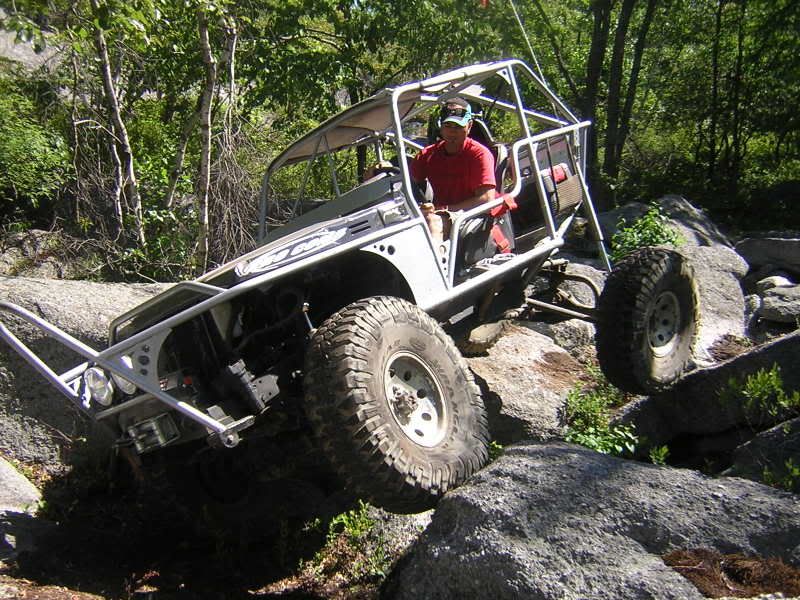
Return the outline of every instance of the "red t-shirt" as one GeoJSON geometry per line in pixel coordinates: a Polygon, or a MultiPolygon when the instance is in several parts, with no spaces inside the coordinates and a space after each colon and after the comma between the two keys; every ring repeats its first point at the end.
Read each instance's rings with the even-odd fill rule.
{"type": "Polygon", "coordinates": [[[411,176],[416,181],[429,181],[434,191],[434,205],[439,207],[460,202],[474,195],[476,190],[482,186],[495,186],[494,159],[490,151],[485,146],[467,137],[463,150],[456,155],[448,155],[445,150],[443,140],[422,149],[411,163],[411,176]]]}

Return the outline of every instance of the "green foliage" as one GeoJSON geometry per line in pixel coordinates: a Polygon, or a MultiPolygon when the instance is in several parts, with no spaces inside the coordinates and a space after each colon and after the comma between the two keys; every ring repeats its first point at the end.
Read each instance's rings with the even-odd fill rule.
{"type": "Polygon", "coordinates": [[[782,472],[775,473],[765,466],[762,474],[762,481],[767,485],[792,492],[800,492],[800,464],[796,464],[793,458],[789,457],[785,462],[783,466],[782,472]]]}
{"type": "Polygon", "coordinates": [[[369,515],[369,505],[359,499],[358,507],[334,517],[329,524],[328,531],[327,542],[331,543],[340,535],[344,536],[348,543],[352,545],[356,545],[371,531],[375,524],[373,519],[369,515]]]}
{"type": "Polygon", "coordinates": [[[742,384],[740,378],[733,377],[729,379],[727,387],[720,392],[720,396],[723,401],[730,401],[736,398],[743,398],[746,410],[752,414],[765,414],[772,418],[788,413],[800,413],[800,392],[794,391],[790,394],[783,389],[783,382],[780,373],[780,367],[774,363],[770,369],[760,369],[755,373],[748,375],[742,384]]]}
{"type": "MultiPolygon", "coordinates": [[[[301,562],[300,567],[305,575],[316,580],[336,572],[339,577],[349,582],[350,587],[369,582],[380,581],[387,575],[392,559],[382,536],[374,534],[375,521],[369,515],[369,505],[360,500],[357,507],[334,517],[330,522],[324,547],[317,552],[313,560],[309,562],[301,562]]],[[[319,526],[318,522],[312,525],[319,526]]]]}
{"type": "Polygon", "coordinates": [[[494,461],[502,455],[504,451],[504,447],[500,444],[494,440],[492,440],[489,445],[488,452],[489,450],[489,461],[492,462],[494,461]]]}
{"type": "Polygon", "coordinates": [[[66,143],[57,131],[50,130],[39,121],[37,108],[32,100],[18,91],[18,85],[12,80],[0,77],[0,204],[4,212],[9,211],[9,206],[18,203],[20,208],[37,208],[42,201],[51,198],[64,183],[69,163],[66,143]]]}
{"type": "MultiPolygon", "coordinates": [[[[260,0],[243,4],[226,1],[101,0],[94,12],[87,2],[16,0],[1,23],[39,51],[46,46],[66,48],[57,68],[41,75],[52,92],[45,103],[15,80],[0,95],[0,201],[29,210],[40,204],[41,219],[15,211],[21,224],[63,219],[69,229],[117,240],[115,217],[109,201],[115,169],[110,148],[114,134],[100,76],[95,33],[104,32],[123,116],[130,135],[144,209],[160,210],[182,140],[181,131],[194,114],[206,74],[198,48],[197,11],[209,14],[210,42],[219,68],[213,112],[212,196],[249,198],[267,164],[287,143],[343,106],[360,100],[382,87],[459,65],[514,56],[530,60],[530,51],[509,4],[468,0],[339,2],[332,0],[260,0]],[[233,130],[236,135],[236,163],[253,179],[227,193],[231,178],[217,180],[222,143],[233,130]],[[228,70],[225,60],[232,30],[236,31],[235,69],[228,70]],[[33,103],[17,111],[18,96],[33,103]],[[233,82],[237,88],[234,105],[228,91],[233,82]],[[225,119],[229,107],[239,119],[225,119]]],[[[712,216],[762,226],[780,217],[785,225],[799,218],[793,209],[793,182],[800,181],[800,122],[796,119],[795,100],[800,94],[800,61],[794,60],[799,15],[790,0],[753,0],[749,3],[676,1],[657,6],[646,39],[640,40],[648,3],[634,3],[624,45],[620,89],[635,92],[619,107],[631,112],[620,150],[618,169],[601,170],[611,129],[611,61],[621,12],[619,3],[609,12],[603,3],[541,1],[516,5],[549,86],[561,95],[579,118],[593,118],[599,155],[596,161],[590,143],[588,171],[596,188],[611,187],[611,200],[624,201],[676,192],[717,213],[712,216]],[[632,78],[633,52],[641,40],[644,50],[636,86],[632,78]],[[593,41],[603,31],[605,46],[596,65],[589,59],[593,41]],[[596,91],[590,90],[589,73],[597,74],[596,91]]],[[[196,184],[199,133],[196,129],[190,136],[177,197],[189,201],[196,184]]],[[[140,263],[154,257],[149,249],[130,254],[125,272],[146,274],[140,263]]],[[[619,243],[644,245],[633,230],[619,243]]],[[[510,123],[496,122],[500,138],[510,123]]]]}
{"type": "Polygon", "coordinates": [[[611,245],[611,259],[616,261],[633,251],[642,247],[662,245],[668,245],[677,246],[684,242],[677,232],[668,225],[668,219],[657,204],[652,204],[645,214],[628,226],[622,217],[618,224],[618,231],[612,236],[611,245]]]}
{"type": "Polygon", "coordinates": [[[588,385],[573,389],[568,394],[565,413],[567,428],[565,439],[570,442],[579,444],[602,453],[620,456],[633,454],[638,441],[632,426],[610,424],[610,409],[625,404],[626,398],[622,392],[609,383],[599,371],[593,368],[588,371],[592,380],[588,385]]]}
{"type": "Polygon", "coordinates": [[[649,458],[652,463],[658,465],[666,465],[669,454],[669,450],[668,446],[664,445],[651,448],[649,452],[649,458]]]}
{"type": "Polygon", "coordinates": [[[148,242],[146,246],[124,248],[114,255],[109,257],[107,275],[109,279],[134,280],[146,280],[162,282],[177,281],[191,277],[193,270],[193,255],[194,231],[189,224],[193,224],[193,218],[176,210],[153,210],[144,211],[143,220],[148,242]]]}

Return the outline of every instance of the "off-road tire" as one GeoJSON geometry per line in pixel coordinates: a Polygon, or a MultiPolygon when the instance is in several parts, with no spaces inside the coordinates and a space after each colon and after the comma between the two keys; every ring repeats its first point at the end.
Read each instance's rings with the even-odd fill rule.
{"type": "Polygon", "coordinates": [[[432,507],[446,491],[461,484],[488,461],[488,424],[481,394],[466,364],[451,339],[429,315],[414,305],[394,297],[372,297],[350,304],[330,317],[312,336],[305,363],[305,410],[310,423],[324,452],[350,491],[375,504],[394,512],[417,512],[432,507]]]}
{"type": "Polygon", "coordinates": [[[599,301],[596,341],[598,359],[601,369],[610,382],[624,391],[639,394],[657,393],[669,387],[687,368],[691,361],[697,322],[698,297],[693,271],[687,259],[675,251],[662,248],[643,248],[624,257],[609,275],[599,301]]]}

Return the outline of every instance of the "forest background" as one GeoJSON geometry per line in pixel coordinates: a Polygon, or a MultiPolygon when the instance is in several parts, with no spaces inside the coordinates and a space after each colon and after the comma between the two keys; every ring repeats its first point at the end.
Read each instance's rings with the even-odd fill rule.
{"type": "Polygon", "coordinates": [[[515,56],[533,64],[533,52],[550,86],[595,127],[588,154],[590,179],[596,203],[602,210],[633,199],[646,202],[666,193],[681,193],[733,230],[800,227],[800,0],[212,0],[13,0],[0,3],[4,11],[0,25],[46,57],[35,70],[4,59],[0,64],[0,225],[7,232],[40,228],[61,230],[73,251],[88,257],[80,276],[110,280],[175,280],[195,275],[253,248],[260,181],[269,161],[292,140],[337,111],[387,85],[426,76],[460,65],[515,56]]]}

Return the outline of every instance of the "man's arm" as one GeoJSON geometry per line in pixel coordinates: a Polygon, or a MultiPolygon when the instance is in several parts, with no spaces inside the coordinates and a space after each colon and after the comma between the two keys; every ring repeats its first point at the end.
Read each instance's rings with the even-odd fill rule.
{"type": "Polygon", "coordinates": [[[447,209],[452,212],[470,209],[490,201],[495,198],[495,186],[489,185],[484,185],[478,187],[472,196],[458,203],[448,205],[447,209]]]}

